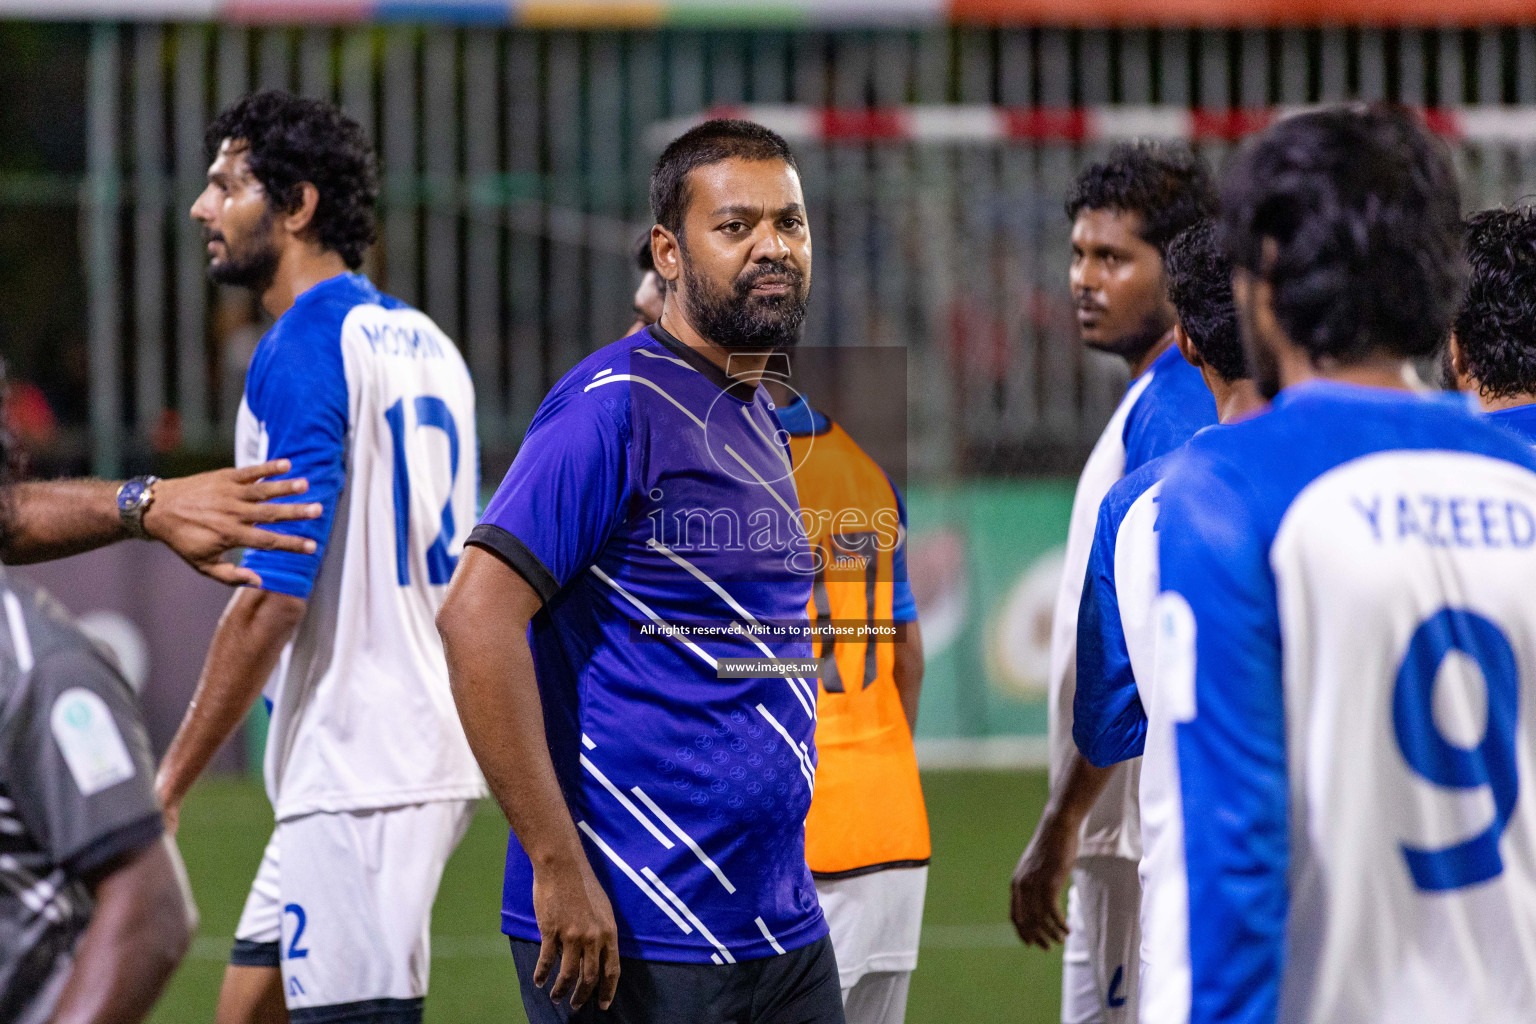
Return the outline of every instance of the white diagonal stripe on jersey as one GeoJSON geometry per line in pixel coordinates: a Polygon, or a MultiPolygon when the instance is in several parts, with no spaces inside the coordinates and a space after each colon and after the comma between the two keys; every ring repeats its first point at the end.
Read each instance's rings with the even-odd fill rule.
{"type": "Polygon", "coordinates": [[[585,820],[577,821],[577,826],[604,852],[606,856],[628,876],[654,903],[664,911],[685,934],[691,934],[693,928],[675,912],[670,905],[605,842],[595,832],[585,820]]]}
{"type": "Polygon", "coordinates": [[[714,964],[719,965],[723,965],[724,961],[720,957],[718,953],[711,953],[711,960],[714,964]]]}
{"type": "Polygon", "coordinates": [[[19,599],[13,591],[7,590],[2,595],[14,651],[20,671],[24,673],[30,671],[35,665],[33,651],[19,599]]]}
{"type": "Polygon", "coordinates": [[[54,922],[61,921],[70,909],[64,890],[66,879],[62,869],[56,869],[48,877],[40,880],[32,891],[36,899],[41,902],[44,915],[54,922]]]}
{"type": "Polygon", "coordinates": [[[686,415],[702,429],[706,429],[704,422],[667,392],[654,382],[646,378],[631,374],[614,374],[594,381],[584,387],[584,392],[593,390],[598,387],[621,381],[627,381],[643,384],[660,394],[686,415]]]}
{"type": "MultiPolygon", "coordinates": [[[[667,626],[669,625],[642,601],[624,588],[594,564],[589,567],[591,571],[658,625],[667,626]]],[[[718,669],[718,664],[716,660],[692,642],[677,636],[669,629],[666,634],[670,639],[674,639],[686,646],[712,667],[718,669]]]]}
{"type": "MultiPolygon", "coordinates": [[[[584,392],[619,381],[628,381],[645,385],[666,399],[687,416],[702,430],[707,430],[706,424],[695,414],[652,380],[633,374],[615,374],[593,381],[584,387],[584,392]]],[[[761,475],[728,444],[723,449],[729,454],[749,472],[760,485],[764,487],[790,516],[797,516],[795,510],[791,509],[779,493],[761,477],[761,475]]],[[[781,460],[783,455],[779,453],[781,460]]]]}
{"type": "Polygon", "coordinates": [[[581,736],[581,741],[584,747],[589,750],[595,749],[595,743],[591,740],[587,734],[583,733],[581,736]]]}
{"type": "Polygon", "coordinates": [[[11,812],[15,810],[14,802],[5,796],[0,796],[0,812],[11,812]]]}
{"type": "Polygon", "coordinates": [[[683,901],[648,867],[643,867],[642,870],[647,879],[671,901],[706,939],[714,945],[727,963],[735,963],[735,959],[729,951],[708,929],[683,901]]]}
{"type": "MultiPolygon", "coordinates": [[[[720,597],[735,611],[753,625],[761,625],[758,619],[714,580],[680,555],[654,538],[649,538],[646,543],[684,569],[720,597]]],[[[816,720],[814,697],[812,693],[811,703],[807,703],[805,696],[795,684],[806,687],[806,692],[811,693],[810,688],[802,677],[792,680],[786,679],[805,712],[812,720],[816,720]]],[[[771,658],[777,657],[773,651],[754,636],[746,634],[747,638],[765,655],[771,658]]]]}
{"type": "Polygon", "coordinates": [[[770,931],[763,918],[760,916],[755,918],[755,922],[763,935],[777,954],[781,955],[786,952],[770,931]]]}
{"type": "Polygon", "coordinates": [[[0,833],[11,835],[20,835],[25,833],[25,827],[19,820],[0,813],[0,833]]]}
{"type": "Polygon", "coordinates": [[[784,739],[799,763],[800,770],[814,794],[814,770],[808,765],[807,760],[797,746],[797,742],[784,727],[762,704],[757,704],[756,709],[784,739]]]}
{"type": "Polygon", "coordinates": [[[638,785],[630,790],[677,836],[716,877],[729,894],[734,894],[736,889],[719,867],[684,830],[679,827],[638,785]]]}
{"type": "Polygon", "coordinates": [[[787,503],[777,491],[738,453],[727,443],[723,449],[752,475],[757,482],[769,492],[785,511],[790,516],[798,519],[798,513],[789,507],[787,503]]]}
{"type": "Polygon", "coordinates": [[[608,777],[583,753],[580,758],[581,763],[666,849],[671,849],[675,846],[634,803],[611,782],[608,777]]]}
{"type": "Polygon", "coordinates": [[[41,914],[54,924],[61,921],[69,909],[62,893],[64,878],[63,869],[57,869],[46,878],[40,878],[12,855],[0,853],[0,881],[16,895],[26,909],[35,914],[41,914]]]}
{"type": "Polygon", "coordinates": [[[697,369],[682,359],[649,351],[641,348],[633,350],[638,354],[649,358],[666,361],[670,362],[696,373],[697,369]]]}
{"type": "Polygon", "coordinates": [[[714,945],[727,963],[735,963],[735,958],[730,952],[709,930],[692,910],[647,866],[641,869],[647,879],[671,901],[706,939],[714,945]]]}
{"type": "Polygon", "coordinates": [[[757,422],[751,415],[751,409],[756,406],[743,406],[737,407],[748,424],[761,440],[778,456],[779,460],[786,470],[792,473],[793,467],[789,457],[782,446],[765,434],[757,422]]]}

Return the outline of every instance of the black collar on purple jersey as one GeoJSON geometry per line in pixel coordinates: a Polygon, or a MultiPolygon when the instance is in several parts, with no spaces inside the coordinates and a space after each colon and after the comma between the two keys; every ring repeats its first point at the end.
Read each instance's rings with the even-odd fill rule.
{"type": "Polygon", "coordinates": [[[679,340],[657,322],[647,328],[653,339],[682,359],[731,397],[744,403],[752,403],[757,386],[727,375],[721,368],[697,351],[679,340]]]}

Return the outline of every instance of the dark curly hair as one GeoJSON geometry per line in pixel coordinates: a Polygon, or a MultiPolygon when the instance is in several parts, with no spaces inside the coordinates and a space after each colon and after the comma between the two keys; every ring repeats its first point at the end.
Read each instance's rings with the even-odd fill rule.
{"type": "Polygon", "coordinates": [[[1430,356],[1446,338],[1462,288],[1460,192],[1448,151],[1410,110],[1379,104],[1335,108],[1282,119],[1239,151],[1225,177],[1222,192],[1223,240],[1236,265],[1271,283],[1277,320],[1289,339],[1316,358],[1329,356],[1347,364],[1380,350],[1402,357],[1430,356]]]}
{"type": "Polygon", "coordinates": [[[1110,210],[1141,215],[1140,237],[1163,253],[1176,235],[1200,220],[1214,215],[1216,204],[1215,190],[1206,163],[1187,146],[1143,142],[1115,145],[1104,161],[1091,164],[1080,174],[1066,200],[1065,209],[1069,221],[1074,221],[1082,210],[1110,210]]]}
{"type": "Polygon", "coordinates": [[[225,139],[244,142],[250,171],[261,183],[273,208],[283,212],[294,210],[300,201],[299,185],[308,181],[320,194],[312,224],[320,245],[340,255],[349,268],[356,270],[376,236],[375,208],[379,192],[377,165],[373,148],[361,126],[330,104],[272,89],[247,96],[220,113],[204,134],[209,163],[213,161],[225,139]]]}
{"type": "Polygon", "coordinates": [[[1183,329],[1204,361],[1228,382],[1246,378],[1248,374],[1232,293],[1232,263],[1220,246],[1214,222],[1205,220],[1182,232],[1169,243],[1164,257],[1169,295],[1183,329]]]}
{"type": "Polygon", "coordinates": [[[657,224],[680,236],[689,199],[688,176],[692,170],[729,159],[760,160],[780,160],[799,172],[796,160],[786,141],[774,131],[754,122],[731,119],[714,119],[694,127],[670,143],[663,152],[654,167],[649,181],[649,201],[657,224]]]}
{"type": "Polygon", "coordinates": [[[1514,209],[1493,209],[1474,214],[1465,221],[1466,253],[1470,269],[1466,292],[1453,326],[1466,367],[1485,397],[1499,398],[1536,392],[1536,209],[1523,205],[1514,209]]]}

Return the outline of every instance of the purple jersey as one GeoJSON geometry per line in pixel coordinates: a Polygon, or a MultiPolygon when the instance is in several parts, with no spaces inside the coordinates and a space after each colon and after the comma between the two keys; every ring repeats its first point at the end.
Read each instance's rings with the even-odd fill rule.
{"type": "MultiPolygon", "coordinates": [[[[827,933],[804,856],[804,825],[814,781],[815,679],[717,678],[717,658],[737,657],[810,658],[803,634],[776,635],[774,624],[804,625],[811,588],[810,561],[785,441],[765,392],[736,381],[656,326],[603,348],[579,364],[545,397],[514,463],[468,541],[501,556],[545,601],[529,632],[553,764],[594,870],[614,903],[622,955],[655,960],[722,963],[774,955],[815,941],[827,933]],[[733,623],[768,628],[753,635],[667,638],[657,626],[733,623]]],[[[508,844],[502,930],[515,937],[537,941],[529,862],[514,835],[508,844]]]]}

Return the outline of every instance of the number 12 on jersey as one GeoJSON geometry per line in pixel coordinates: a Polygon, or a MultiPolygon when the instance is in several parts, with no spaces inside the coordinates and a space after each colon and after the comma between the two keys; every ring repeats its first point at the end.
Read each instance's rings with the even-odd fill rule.
{"type": "MultiPolygon", "coordinates": [[[[458,471],[460,444],[457,424],[446,402],[435,396],[417,396],[412,403],[416,429],[438,429],[448,437],[450,466],[448,495],[441,510],[440,530],[426,552],[428,579],[433,586],[448,583],[459,559],[449,553],[449,546],[455,533],[452,499],[458,471]]],[[[411,583],[410,536],[411,483],[407,455],[406,399],[401,398],[383,413],[391,431],[393,455],[393,499],[397,580],[401,587],[411,583]]]]}

